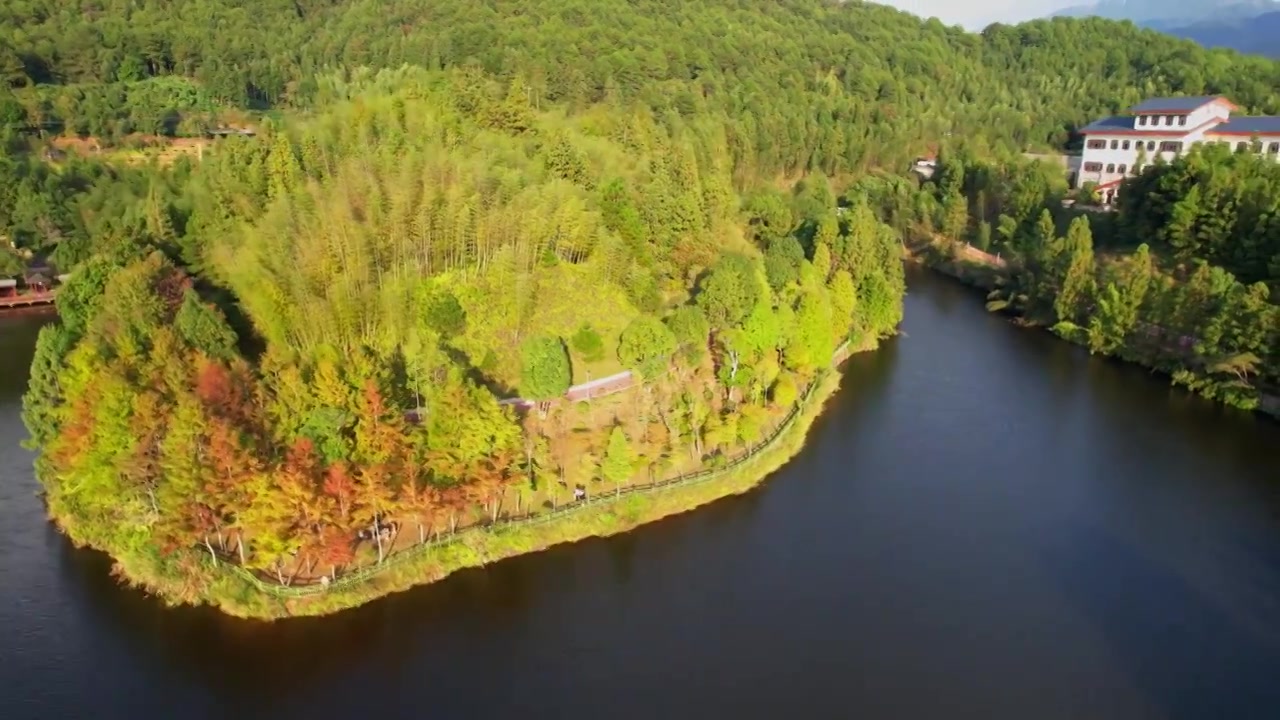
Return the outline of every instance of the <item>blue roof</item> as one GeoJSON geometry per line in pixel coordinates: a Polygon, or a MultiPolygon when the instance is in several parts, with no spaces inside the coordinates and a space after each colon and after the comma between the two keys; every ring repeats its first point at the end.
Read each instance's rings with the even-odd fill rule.
{"type": "Polygon", "coordinates": [[[1113,116],[1096,121],[1080,129],[1080,133],[1101,132],[1109,130],[1134,130],[1134,121],[1133,117],[1119,116],[1113,116]]]}
{"type": "Polygon", "coordinates": [[[1132,108],[1131,112],[1137,114],[1161,112],[1166,113],[1190,113],[1222,97],[1220,96],[1196,96],[1192,97],[1178,97],[1154,98],[1147,100],[1132,108]]]}
{"type": "Polygon", "coordinates": [[[1280,134],[1280,116],[1261,116],[1257,117],[1236,117],[1211,129],[1208,134],[1226,133],[1231,134],[1250,134],[1269,135],[1280,134]]]}

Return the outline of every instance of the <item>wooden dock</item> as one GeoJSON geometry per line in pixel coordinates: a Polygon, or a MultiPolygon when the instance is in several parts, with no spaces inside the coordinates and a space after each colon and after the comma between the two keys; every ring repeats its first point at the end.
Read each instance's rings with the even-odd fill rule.
{"type": "Polygon", "coordinates": [[[42,306],[51,306],[55,303],[56,291],[46,291],[35,293],[24,293],[6,297],[0,297],[0,311],[21,308],[26,308],[42,306]]]}

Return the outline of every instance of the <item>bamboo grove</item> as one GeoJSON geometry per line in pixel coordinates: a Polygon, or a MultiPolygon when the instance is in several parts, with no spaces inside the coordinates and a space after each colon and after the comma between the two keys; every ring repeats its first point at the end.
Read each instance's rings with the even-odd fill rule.
{"type": "Polygon", "coordinates": [[[554,501],[560,484],[606,488],[719,461],[765,436],[846,338],[861,341],[891,333],[901,317],[900,237],[863,202],[841,210],[824,179],[814,176],[789,194],[766,188],[740,197],[733,184],[723,127],[710,119],[658,122],[645,108],[538,111],[520,86],[477,76],[405,69],[335,88],[332,102],[307,118],[271,126],[256,140],[230,141],[175,182],[176,200],[155,213],[140,237],[105,244],[77,267],[59,299],[61,321],[42,330],[25,409],[51,514],[73,540],[111,552],[124,576],[176,600],[207,599],[220,563],[237,563],[277,583],[316,582],[466,524],[494,518],[513,502],[554,501]],[[612,401],[578,405],[556,400],[574,379],[620,370],[633,370],[645,383],[612,401]],[[508,392],[539,401],[522,415],[497,401],[508,392]]]}

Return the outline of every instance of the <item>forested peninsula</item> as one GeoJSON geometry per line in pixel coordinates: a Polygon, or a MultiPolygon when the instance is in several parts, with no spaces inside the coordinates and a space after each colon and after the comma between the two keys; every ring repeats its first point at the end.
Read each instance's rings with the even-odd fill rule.
{"type": "MultiPolygon", "coordinates": [[[[1175,296],[1183,312],[1255,313],[1245,341],[1195,325],[1199,338],[1229,337],[1237,385],[1199,388],[1246,405],[1275,374],[1275,235],[1263,230],[1247,258],[1224,248],[1250,221],[1201,246],[1155,205],[1100,222],[1066,213],[1063,169],[1024,156],[1070,148],[1076,127],[1152,95],[1224,93],[1255,112],[1280,112],[1280,63],[1201,47],[1117,22],[1059,19],[969,33],[872,4],[800,0],[588,2],[419,0],[259,2],[15,0],[0,10],[0,225],[3,272],[42,257],[70,276],[57,295],[59,320],[41,330],[24,410],[51,519],[75,542],[110,553],[120,577],[175,603],[209,603],[237,616],[272,617],[330,612],[467,567],[589,535],[610,533],[750,487],[791,456],[837,381],[832,361],[895,333],[905,292],[901,259],[907,248],[982,246],[1024,273],[994,301],[1038,313],[1051,306],[1065,336],[1096,332],[1099,353],[1120,351],[1150,293],[1129,286],[1125,249],[1158,234],[1169,249],[1169,286],[1196,272],[1211,292],[1175,296]],[[1085,264],[1095,236],[1118,238],[1115,265],[1085,264]],[[939,153],[939,174],[925,183],[906,172],[916,157],[939,153]],[[1227,271],[1258,285],[1241,295],[1227,271]]],[[[1181,203],[1197,177],[1174,164],[1138,178],[1181,203]]],[[[1258,212],[1273,212],[1276,195],[1252,190],[1258,212]]],[[[1239,185],[1257,189],[1253,167],[1238,161],[1239,185]]],[[[1205,200],[1193,217],[1215,214],[1205,200]]]]}

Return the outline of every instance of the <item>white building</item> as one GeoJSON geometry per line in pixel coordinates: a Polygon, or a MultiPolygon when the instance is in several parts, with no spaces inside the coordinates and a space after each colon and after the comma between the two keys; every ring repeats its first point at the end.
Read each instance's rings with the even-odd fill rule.
{"type": "Polygon", "coordinates": [[[1240,151],[1249,151],[1280,160],[1280,117],[1230,117],[1238,107],[1222,96],[1154,98],[1132,108],[1130,115],[1105,118],[1082,128],[1084,148],[1079,171],[1075,179],[1076,188],[1090,182],[1097,184],[1105,203],[1110,203],[1120,183],[1127,177],[1138,173],[1142,165],[1161,157],[1169,161],[1194,145],[1206,142],[1225,143],[1240,151]]]}

